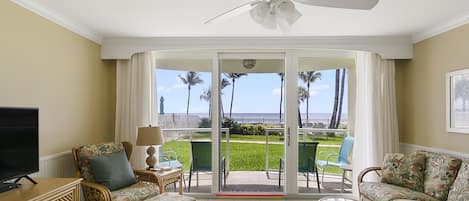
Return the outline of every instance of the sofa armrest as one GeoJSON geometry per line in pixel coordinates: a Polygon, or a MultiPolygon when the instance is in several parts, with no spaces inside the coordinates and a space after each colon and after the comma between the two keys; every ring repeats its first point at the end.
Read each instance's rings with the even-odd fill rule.
{"type": "Polygon", "coordinates": [[[89,182],[83,181],[82,180],[81,185],[83,189],[83,193],[86,201],[111,201],[111,193],[109,189],[105,186],[100,184],[89,182]]]}
{"type": "Polygon", "coordinates": [[[366,175],[371,172],[375,172],[379,177],[380,175],[381,174],[377,171],[381,171],[383,169],[380,167],[369,167],[360,172],[360,174],[358,176],[358,184],[359,186],[362,182],[363,184],[363,180],[366,175]]]}

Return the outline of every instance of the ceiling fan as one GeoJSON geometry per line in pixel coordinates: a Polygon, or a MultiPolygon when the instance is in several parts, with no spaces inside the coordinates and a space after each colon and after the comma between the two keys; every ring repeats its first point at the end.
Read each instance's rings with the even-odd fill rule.
{"type": "Polygon", "coordinates": [[[276,29],[278,25],[282,31],[286,32],[302,15],[295,7],[294,2],[314,6],[350,9],[369,10],[375,7],[379,0],[254,0],[238,6],[214,17],[206,21],[205,24],[217,23],[236,16],[248,11],[250,12],[250,16],[255,22],[268,29],[276,29]]]}

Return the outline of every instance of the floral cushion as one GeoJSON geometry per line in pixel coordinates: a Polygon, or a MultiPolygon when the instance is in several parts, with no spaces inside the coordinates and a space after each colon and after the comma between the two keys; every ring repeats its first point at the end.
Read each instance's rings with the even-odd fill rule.
{"type": "Polygon", "coordinates": [[[448,200],[457,200],[458,196],[464,192],[469,192],[469,160],[467,160],[462,162],[460,169],[448,195],[448,200]]]}
{"type": "Polygon", "coordinates": [[[394,153],[392,154],[386,154],[383,165],[382,169],[382,173],[381,182],[409,188],[416,191],[423,192],[424,183],[425,154],[419,153],[413,153],[405,155],[398,153],[394,153]]]}
{"type": "Polygon", "coordinates": [[[469,192],[464,192],[460,194],[459,194],[455,200],[456,201],[468,201],[469,199],[469,192]]]}
{"type": "Polygon", "coordinates": [[[425,181],[424,179],[424,193],[425,193],[440,200],[447,200],[448,194],[451,187],[456,177],[462,161],[460,159],[447,155],[428,152],[422,151],[418,151],[425,154],[426,156],[425,181]]]}
{"type": "Polygon", "coordinates": [[[142,201],[149,198],[156,196],[159,194],[159,189],[157,185],[153,183],[147,182],[140,182],[125,188],[111,192],[111,195],[112,201],[142,201]]]}
{"type": "Polygon", "coordinates": [[[100,155],[113,153],[117,152],[124,151],[124,146],[120,143],[105,143],[101,144],[95,144],[85,145],[79,148],[78,148],[77,152],[78,160],[78,166],[80,170],[81,175],[85,181],[94,182],[94,178],[90,170],[90,164],[88,160],[91,156],[92,157],[100,155]]]}
{"type": "Polygon", "coordinates": [[[368,199],[374,201],[392,201],[400,199],[408,200],[427,201],[437,201],[439,200],[421,192],[414,191],[408,188],[397,186],[396,185],[377,182],[366,182],[360,184],[359,188],[362,195],[368,199]]]}

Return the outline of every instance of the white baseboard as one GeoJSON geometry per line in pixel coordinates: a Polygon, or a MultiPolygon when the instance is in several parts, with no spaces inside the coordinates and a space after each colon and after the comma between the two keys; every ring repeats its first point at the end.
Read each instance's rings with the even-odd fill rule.
{"type": "Polygon", "coordinates": [[[39,172],[31,175],[33,177],[47,178],[60,177],[75,177],[75,169],[74,165],[71,151],[68,151],[59,153],[40,157],[39,162],[39,172]]]}
{"type": "Polygon", "coordinates": [[[443,149],[439,148],[429,147],[419,145],[403,143],[400,143],[400,152],[405,153],[410,153],[419,150],[423,150],[431,152],[448,154],[449,155],[455,156],[459,158],[469,158],[469,153],[458,152],[450,150],[443,149]]]}

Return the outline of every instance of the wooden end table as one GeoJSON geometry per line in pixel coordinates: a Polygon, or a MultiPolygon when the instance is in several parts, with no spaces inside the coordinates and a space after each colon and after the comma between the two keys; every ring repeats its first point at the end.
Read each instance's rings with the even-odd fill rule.
{"type": "Polygon", "coordinates": [[[169,170],[160,170],[156,171],[150,170],[138,170],[140,171],[144,171],[151,174],[155,175],[146,181],[152,182],[158,184],[160,191],[161,194],[165,192],[165,187],[170,184],[178,182],[179,184],[179,194],[182,195],[183,193],[183,170],[181,169],[173,169],[169,170]]]}

